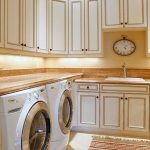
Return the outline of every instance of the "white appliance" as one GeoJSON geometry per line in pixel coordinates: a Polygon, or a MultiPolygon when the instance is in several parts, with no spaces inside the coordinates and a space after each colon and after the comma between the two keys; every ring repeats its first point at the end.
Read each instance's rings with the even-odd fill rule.
{"type": "Polygon", "coordinates": [[[67,80],[66,80],[47,85],[46,86],[47,91],[49,100],[48,100],[50,111],[51,122],[52,130],[51,135],[50,150],[62,150],[66,149],[69,140],[69,136],[71,125],[73,112],[73,108],[71,95],[67,80]]]}
{"type": "Polygon", "coordinates": [[[50,124],[50,119],[49,112],[47,104],[47,95],[46,91],[45,86],[40,86],[42,87],[39,87],[14,93],[2,96],[0,98],[1,121],[2,131],[3,150],[45,150],[48,146],[50,139],[50,133],[51,129],[50,124]]]}

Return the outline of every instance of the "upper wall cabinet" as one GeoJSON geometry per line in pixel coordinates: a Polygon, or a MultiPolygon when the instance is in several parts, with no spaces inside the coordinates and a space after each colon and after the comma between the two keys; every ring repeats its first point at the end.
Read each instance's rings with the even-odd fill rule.
{"type": "Polygon", "coordinates": [[[147,0],[102,0],[102,12],[103,24],[103,28],[115,28],[132,27],[146,27],[147,25],[147,0]]]}
{"type": "Polygon", "coordinates": [[[22,0],[5,0],[5,47],[7,48],[18,49],[22,49],[22,43],[23,45],[22,40],[22,0]]]}
{"type": "Polygon", "coordinates": [[[37,51],[40,52],[47,53],[48,51],[48,0],[36,0],[36,4],[37,18],[36,22],[37,34],[37,40],[36,38],[37,44],[37,51]]]}
{"type": "Polygon", "coordinates": [[[85,0],[87,1],[81,0],[70,0],[69,3],[69,36],[70,34],[69,41],[69,49],[71,54],[96,54],[98,53],[102,55],[101,46],[101,37],[102,39],[101,30],[101,0],[85,0]]]}
{"type": "Polygon", "coordinates": [[[35,19],[34,13],[35,15],[35,9],[34,0],[6,0],[5,3],[5,47],[8,48],[17,49],[30,50],[35,51],[35,19]]]}
{"type": "Polygon", "coordinates": [[[66,0],[50,0],[49,3],[49,17],[48,15],[49,21],[49,51],[50,53],[63,54],[67,54],[68,52],[68,1],[66,0]]]}
{"type": "Polygon", "coordinates": [[[3,47],[4,45],[4,0],[0,0],[0,47],[3,47]]]}
{"type": "Polygon", "coordinates": [[[84,54],[85,46],[85,33],[84,28],[85,30],[84,13],[85,9],[84,4],[84,0],[70,0],[69,3],[69,51],[70,49],[69,53],[72,54],[84,54]]]}
{"type": "Polygon", "coordinates": [[[34,0],[23,0],[23,41],[24,47],[23,45],[23,50],[29,50],[34,51],[32,50],[36,51],[36,32],[35,25],[36,19],[35,15],[36,9],[36,1],[34,0]]]}

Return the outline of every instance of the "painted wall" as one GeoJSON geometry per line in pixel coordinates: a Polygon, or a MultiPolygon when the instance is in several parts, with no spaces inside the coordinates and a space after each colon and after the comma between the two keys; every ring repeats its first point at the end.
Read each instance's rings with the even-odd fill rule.
{"type": "Polygon", "coordinates": [[[126,31],[122,32],[110,32],[104,33],[104,51],[105,57],[103,58],[47,58],[45,64],[46,62],[46,67],[54,68],[57,67],[66,68],[70,67],[77,68],[91,68],[89,67],[98,68],[117,68],[121,67],[124,62],[126,63],[128,67],[133,68],[150,68],[150,58],[147,58],[146,55],[146,38],[147,36],[145,31],[132,31],[124,32],[126,31]],[[126,35],[128,39],[129,39],[135,42],[137,48],[135,52],[132,55],[128,56],[118,56],[118,55],[114,53],[112,48],[115,41],[120,39],[121,37],[121,35],[126,35]]]}
{"type": "Polygon", "coordinates": [[[19,56],[9,55],[0,55],[0,69],[24,69],[37,68],[41,68],[45,67],[45,63],[44,58],[34,57],[19,56]]]}

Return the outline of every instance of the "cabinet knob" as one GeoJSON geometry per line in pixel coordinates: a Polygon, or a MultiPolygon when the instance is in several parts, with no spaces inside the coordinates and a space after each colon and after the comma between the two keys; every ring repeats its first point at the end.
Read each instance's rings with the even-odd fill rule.
{"type": "Polygon", "coordinates": [[[127,96],[125,99],[126,100],[128,100],[127,96]]]}
{"type": "Polygon", "coordinates": [[[100,96],[96,96],[97,100],[99,97],[100,96]]]}
{"type": "Polygon", "coordinates": [[[26,44],[22,45],[26,47],[26,44]]]}
{"type": "Polygon", "coordinates": [[[36,48],[39,49],[39,47],[36,48]]]}
{"type": "Polygon", "coordinates": [[[84,49],[81,50],[84,51],[84,49]]]}
{"type": "Polygon", "coordinates": [[[21,43],[21,47],[22,46],[25,44],[21,43]]]}
{"type": "Polygon", "coordinates": [[[88,51],[88,49],[85,50],[88,51]]]}
{"type": "Polygon", "coordinates": [[[123,22],[121,22],[121,25],[123,25],[123,22]]]}
{"type": "Polygon", "coordinates": [[[89,89],[89,86],[87,86],[87,89],[89,89]]]}
{"type": "Polygon", "coordinates": [[[126,21],[125,24],[128,24],[126,21]]]}
{"type": "Polygon", "coordinates": [[[49,49],[49,51],[52,51],[52,49],[49,49]]]}
{"type": "Polygon", "coordinates": [[[123,97],[119,98],[122,100],[123,100],[123,97]]]}

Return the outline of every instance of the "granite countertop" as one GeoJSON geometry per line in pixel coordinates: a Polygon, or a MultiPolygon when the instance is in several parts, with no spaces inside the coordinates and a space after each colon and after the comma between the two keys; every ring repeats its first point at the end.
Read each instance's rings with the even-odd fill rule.
{"type": "Polygon", "coordinates": [[[1,77],[0,80],[0,96],[19,91],[35,87],[47,84],[52,83],[66,79],[73,79],[82,78],[80,77],[84,74],[80,73],[37,73],[37,74],[19,75],[15,76],[1,77]]]}
{"type": "Polygon", "coordinates": [[[76,79],[75,82],[80,83],[87,83],[85,82],[94,83],[109,84],[150,84],[150,79],[145,79],[145,81],[114,81],[104,80],[107,78],[97,77],[81,77],[83,78],[76,79]]]}

